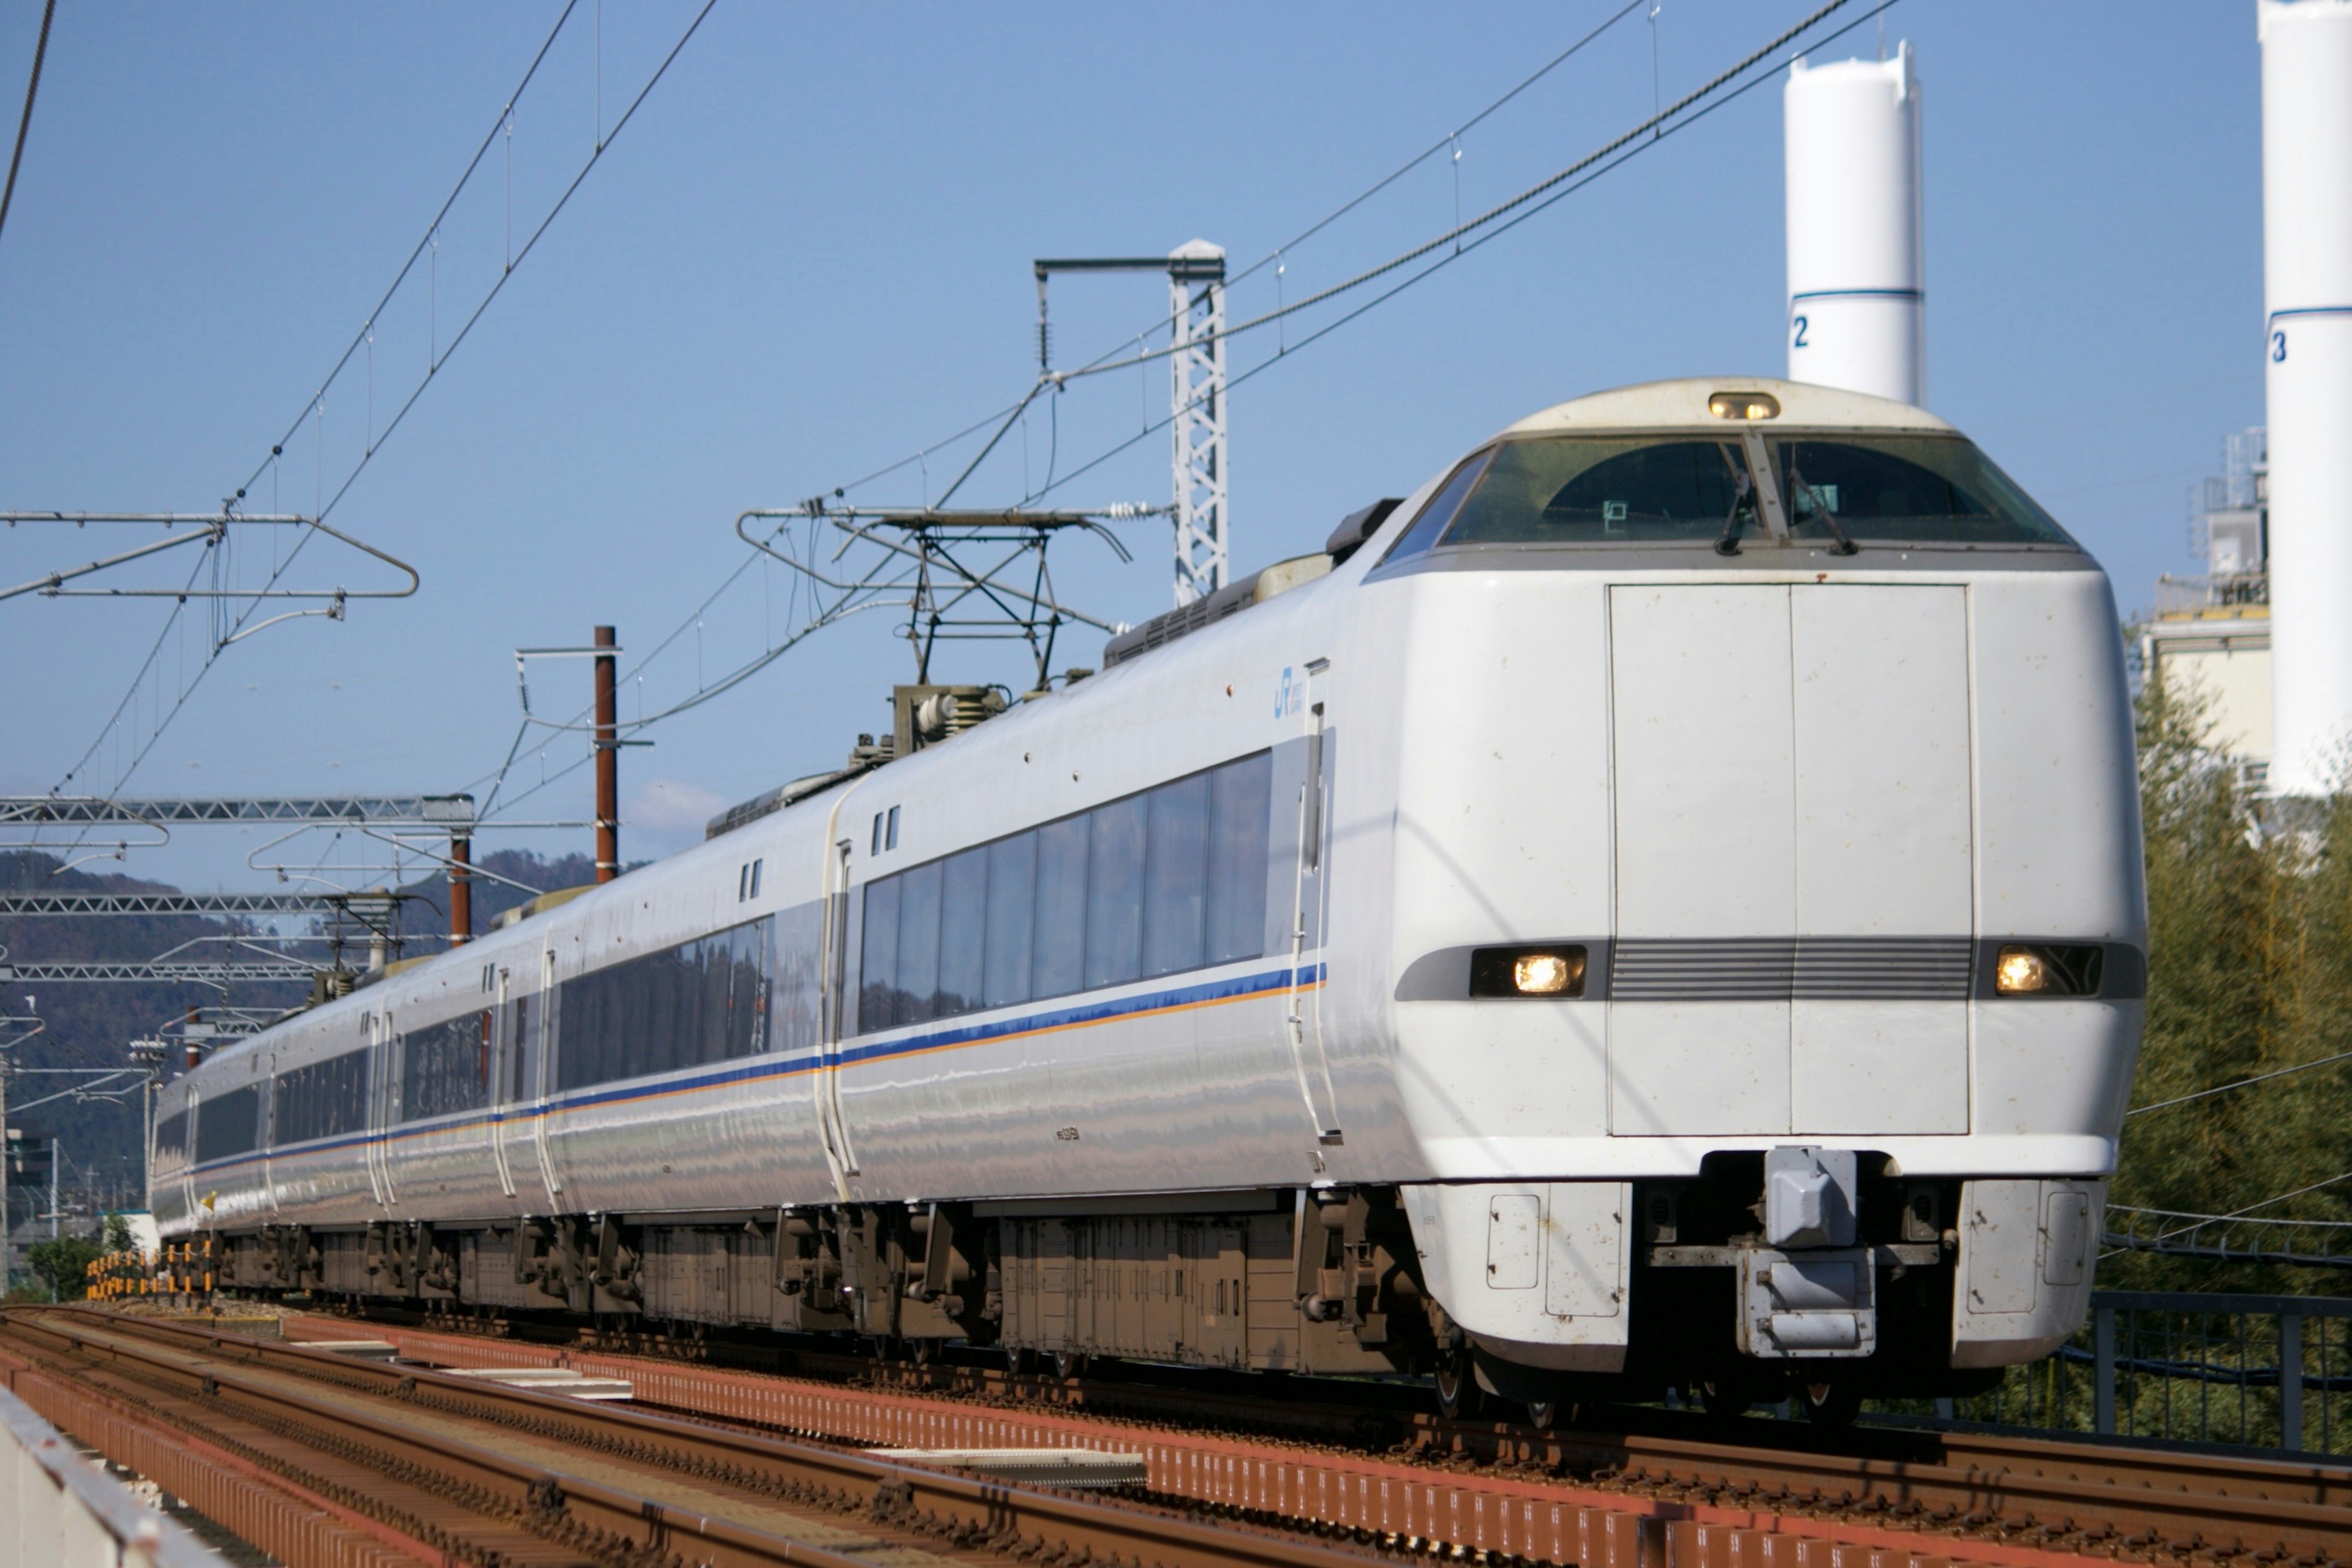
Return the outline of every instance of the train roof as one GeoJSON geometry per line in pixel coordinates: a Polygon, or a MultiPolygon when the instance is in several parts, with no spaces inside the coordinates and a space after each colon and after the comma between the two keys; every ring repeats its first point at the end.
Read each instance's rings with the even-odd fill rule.
{"type": "Polygon", "coordinates": [[[1557,405],[1512,425],[1502,435],[1516,436],[1645,429],[1722,429],[1728,421],[1710,411],[1709,401],[1718,394],[1764,393],[1778,403],[1780,413],[1765,425],[1958,435],[1951,425],[1915,406],[1864,394],[1767,377],[1716,377],[1658,381],[1596,393],[1557,405]]]}

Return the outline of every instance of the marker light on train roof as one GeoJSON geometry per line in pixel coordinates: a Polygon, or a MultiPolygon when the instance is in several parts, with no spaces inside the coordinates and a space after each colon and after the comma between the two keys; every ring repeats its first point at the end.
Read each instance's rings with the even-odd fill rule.
{"type": "Polygon", "coordinates": [[[1781,409],[1775,396],[1760,392],[1717,392],[1709,398],[1708,410],[1714,416],[1724,419],[1749,420],[1777,417],[1781,409]]]}

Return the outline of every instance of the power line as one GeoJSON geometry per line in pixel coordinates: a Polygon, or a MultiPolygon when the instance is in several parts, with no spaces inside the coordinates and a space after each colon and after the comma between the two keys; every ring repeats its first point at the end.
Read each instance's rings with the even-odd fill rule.
{"type": "MultiPolygon", "coordinates": [[[[215,631],[213,647],[112,784],[117,789],[135,772],[184,708],[189,699],[333,510],[445,366],[659,82],[715,6],[716,0],[707,0],[608,132],[600,131],[591,153],[518,250],[508,256],[497,278],[444,349],[437,342],[429,345],[427,369],[380,434],[371,428],[359,461],[341,479],[331,499],[322,492],[313,522],[273,569],[254,598],[215,631]]],[[[322,418],[327,394],[368,343],[387,305],[415,273],[419,257],[430,257],[442,225],[511,119],[515,108],[577,6],[579,0],[569,0],[475,153],[385,291],[297,417],[226,504],[231,510],[283,455],[307,421],[322,418]]],[[[58,787],[72,782],[131,707],[163,647],[184,614],[184,601],[174,605],[148,658],[99,736],[58,787]]],[[[207,557],[216,567],[219,556],[208,549],[207,557]]]]}
{"type": "Polygon", "coordinates": [[[2308,1062],[2250,1077],[2196,1092],[2130,1110],[2126,1113],[2128,1118],[2194,1101],[2245,1087],[2352,1058],[2352,1051],[2344,1051],[2308,1062]]]}
{"type": "Polygon", "coordinates": [[[57,0],[46,0],[45,6],[25,103],[4,190],[0,190],[0,231],[4,231],[26,145],[57,0]]]}
{"type": "MultiPolygon", "coordinates": [[[[1404,253],[1318,293],[1228,329],[1225,335],[1261,327],[1372,282],[1440,251],[1435,260],[1231,380],[1228,392],[1548,208],[1652,147],[1774,78],[1776,70],[1731,85],[1853,0],[1832,0],[1706,82],[1534,186],[1404,253]]],[[[1360,205],[1584,48],[1640,5],[1633,0],[1454,130],[1239,275],[1245,276],[1360,205]]],[[[1008,426],[1038,391],[1035,387],[955,434],[835,489],[836,496],[887,476],[992,426],[1008,426]]],[[[797,639],[788,639],[784,647],[767,649],[716,683],[630,727],[637,731],[719,695],[769,665],[797,639]]],[[[1172,412],[1023,497],[1027,506],[1166,428],[1177,416],[1172,412]]],[[[712,594],[630,672],[638,673],[688,629],[744,574],[748,562],[731,571],[712,594]]],[[[1175,351],[1160,349],[1110,362],[1106,356],[1055,378],[1059,381],[1142,364],[1175,351]]],[[[1812,43],[1812,48],[1832,42],[1891,8],[1898,0],[1881,3],[1812,43]]],[[[512,805],[585,766],[585,758],[566,764],[509,802],[512,805]]],[[[526,723],[497,775],[501,781],[520,752],[529,727],[526,723]]]]}

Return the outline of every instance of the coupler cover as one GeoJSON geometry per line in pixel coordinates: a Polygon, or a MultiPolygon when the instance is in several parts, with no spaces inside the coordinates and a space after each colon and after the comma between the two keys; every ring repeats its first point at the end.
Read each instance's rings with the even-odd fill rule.
{"type": "Polygon", "coordinates": [[[1743,1251],[1739,1267],[1737,1342],[1743,1353],[1766,1359],[1868,1357],[1875,1349],[1874,1263],[1871,1248],[1861,1247],[1792,1254],[1765,1247],[1743,1251]]]}

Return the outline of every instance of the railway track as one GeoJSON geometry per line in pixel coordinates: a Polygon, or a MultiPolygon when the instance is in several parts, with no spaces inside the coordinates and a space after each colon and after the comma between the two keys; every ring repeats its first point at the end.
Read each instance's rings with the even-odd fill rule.
{"type": "Polygon", "coordinates": [[[0,1323],[0,1369],[17,1395],[85,1441],[177,1491],[295,1568],[454,1568],[459,1562],[483,1568],[770,1568],[782,1563],[864,1568],[1002,1560],[1167,1564],[1169,1568],[1266,1568],[1281,1563],[1336,1566],[1363,1559],[1294,1535],[1244,1529],[1061,1492],[986,1483],[947,1471],[881,1461],[838,1448],[482,1384],[415,1367],[361,1363],[320,1351],[85,1311],[13,1309],[0,1323]],[[203,1489],[207,1469],[235,1480],[226,1507],[203,1489]]]}
{"type": "MultiPolygon", "coordinates": [[[[798,1355],[795,1377],[730,1370],[693,1362],[378,1325],[408,1355],[446,1364],[558,1364],[632,1380],[639,1399],[695,1418],[844,1441],[892,1447],[1114,1446],[1144,1453],[1153,1497],[1208,1514],[1563,1563],[1668,1568],[1821,1568],[1858,1550],[1886,1554],[1873,1564],[1927,1560],[2041,1564],[2094,1555],[2150,1562],[2352,1563],[2352,1468],[2101,1444],[1874,1430],[1832,1434],[1744,1422],[1736,1436],[1666,1418],[1635,1429],[1546,1431],[1498,1423],[1448,1421],[1406,1406],[1374,1385],[1338,1385],[1347,1399],[1323,1405],[1297,1387],[1278,1400],[1213,1387],[1170,1387],[1104,1378],[1025,1379],[971,1364],[898,1368],[908,1387],[860,1386],[876,1364],[848,1357],[798,1355]]],[[[296,1320],[294,1332],[348,1332],[338,1319],[296,1320]]]]}

